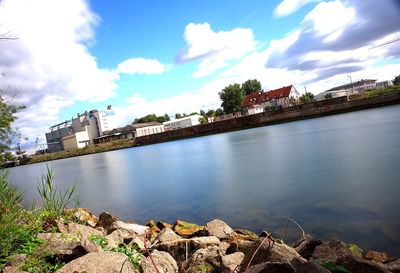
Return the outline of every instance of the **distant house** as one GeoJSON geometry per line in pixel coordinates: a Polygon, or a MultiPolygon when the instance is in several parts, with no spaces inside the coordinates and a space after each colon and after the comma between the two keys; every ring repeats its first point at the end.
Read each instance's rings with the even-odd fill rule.
{"type": "Polygon", "coordinates": [[[148,122],[146,123],[134,123],[127,125],[124,127],[116,128],[110,131],[105,132],[106,134],[102,136],[95,139],[95,143],[101,143],[108,142],[120,139],[133,139],[133,138],[157,133],[164,132],[164,125],[160,123],[156,122],[148,122]]]}
{"type": "Polygon", "coordinates": [[[178,119],[176,119],[172,121],[168,121],[163,123],[165,131],[175,130],[177,129],[184,128],[197,125],[200,124],[199,119],[203,117],[203,116],[196,114],[197,115],[193,115],[185,117],[178,119]]]}
{"type": "Polygon", "coordinates": [[[376,83],[377,80],[369,79],[362,79],[362,80],[337,86],[318,94],[315,98],[316,98],[317,101],[322,100],[324,100],[327,95],[329,95],[329,97],[335,98],[345,96],[349,96],[354,95],[361,94],[368,90],[374,89],[375,88],[379,85],[387,85],[390,83],[383,83],[385,82],[380,83],[376,83]]]}
{"type": "Polygon", "coordinates": [[[248,114],[253,114],[263,112],[265,109],[275,105],[283,108],[292,106],[298,104],[299,102],[300,95],[293,85],[289,85],[291,86],[284,87],[266,92],[263,93],[259,92],[253,93],[246,96],[244,98],[241,105],[242,109],[248,114]]]}
{"type": "Polygon", "coordinates": [[[261,94],[259,98],[258,102],[264,109],[272,106],[275,104],[283,108],[289,107],[295,105],[299,103],[300,95],[293,85],[288,86],[277,89],[273,90],[261,94]]]}

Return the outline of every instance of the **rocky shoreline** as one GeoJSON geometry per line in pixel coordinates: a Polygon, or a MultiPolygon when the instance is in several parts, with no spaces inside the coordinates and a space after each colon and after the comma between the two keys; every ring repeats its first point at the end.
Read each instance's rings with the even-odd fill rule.
{"type": "MultiPolygon", "coordinates": [[[[141,225],[131,222],[123,222],[105,211],[97,217],[87,210],[80,208],[68,211],[72,217],[68,221],[61,219],[55,221],[46,228],[46,233],[40,233],[37,237],[44,242],[32,255],[51,253],[50,259],[66,264],[55,272],[62,273],[130,273],[134,272],[165,273],[229,273],[233,272],[264,273],[272,272],[289,273],[316,272],[314,273],[339,272],[368,273],[373,272],[400,272],[400,259],[381,252],[369,251],[364,253],[354,245],[349,245],[336,239],[322,241],[306,235],[290,246],[272,236],[267,232],[263,232],[259,235],[247,230],[232,228],[223,221],[216,219],[209,222],[203,226],[179,220],[174,225],[162,222],[149,221],[148,225],[141,225]]],[[[14,255],[4,269],[4,273],[16,272],[21,273],[20,266],[27,257],[22,254],[14,255]]]]}

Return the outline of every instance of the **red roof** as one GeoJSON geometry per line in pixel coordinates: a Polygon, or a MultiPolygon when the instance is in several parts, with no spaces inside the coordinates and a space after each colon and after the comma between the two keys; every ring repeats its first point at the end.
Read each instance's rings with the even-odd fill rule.
{"type": "Polygon", "coordinates": [[[269,101],[273,99],[277,99],[289,97],[289,95],[291,91],[293,86],[291,85],[289,86],[288,86],[273,90],[263,93],[261,95],[258,100],[258,103],[262,103],[266,101],[269,101]]]}
{"type": "Polygon", "coordinates": [[[242,102],[241,107],[243,108],[247,108],[253,105],[258,103],[259,98],[262,94],[261,92],[257,92],[245,96],[242,102]]]}

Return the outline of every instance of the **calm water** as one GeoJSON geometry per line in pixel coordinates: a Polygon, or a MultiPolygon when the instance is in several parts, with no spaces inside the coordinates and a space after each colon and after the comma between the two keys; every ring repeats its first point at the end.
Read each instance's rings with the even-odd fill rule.
{"type": "MultiPolygon", "coordinates": [[[[144,223],[151,218],[171,222],[178,218],[203,224],[212,218],[221,218],[232,226],[252,229],[256,231],[269,230],[282,237],[286,221],[284,216],[293,218],[308,232],[320,238],[336,237],[359,245],[363,248],[386,251],[400,256],[400,105],[246,130],[92,155],[49,162],[56,172],[56,183],[61,187],[76,180],[84,182],[79,188],[82,204],[96,213],[108,211],[123,219],[144,223]]],[[[27,204],[38,198],[35,185],[46,167],[45,163],[12,168],[11,175],[13,182],[24,191],[27,204]]],[[[291,237],[299,236],[299,230],[289,224],[291,237]]]]}

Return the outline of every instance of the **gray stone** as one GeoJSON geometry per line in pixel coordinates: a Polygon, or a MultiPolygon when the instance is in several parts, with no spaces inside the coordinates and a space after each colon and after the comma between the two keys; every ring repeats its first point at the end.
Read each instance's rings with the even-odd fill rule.
{"type": "Polygon", "coordinates": [[[240,265],[241,265],[244,258],[244,254],[241,252],[236,252],[231,254],[222,256],[222,261],[221,272],[224,273],[232,273],[241,272],[241,268],[240,265]]]}
{"type": "Polygon", "coordinates": [[[230,246],[230,244],[226,242],[222,241],[221,243],[220,241],[219,247],[224,254],[225,254],[227,250],[230,246]]]}
{"type": "Polygon", "coordinates": [[[37,237],[45,241],[41,247],[37,251],[36,249],[35,255],[40,255],[46,253],[51,253],[55,255],[69,256],[78,257],[86,253],[82,247],[80,247],[81,239],[75,234],[50,233],[49,233],[40,233],[37,237]]]}
{"type": "MultiPolygon", "coordinates": [[[[165,273],[177,273],[178,271],[178,267],[176,262],[173,258],[169,253],[160,251],[154,250],[151,254],[154,261],[159,271],[165,273]]],[[[157,273],[157,271],[150,258],[151,257],[148,257],[142,261],[141,266],[143,270],[143,272],[150,273],[157,273]]]]}
{"type": "Polygon", "coordinates": [[[81,241],[81,245],[87,253],[98,252],[102,252],[103,250],[101,246],[97,245],[93,242],[87,239],[82,239],[81,241]]]}
{"type": "Polygon", "coordinates": [[[308,259],[311,257],[317,246],[322,244],[322,241],[314,239],[310,235],[306,235],[303,237],[298,241],[291,246],[303,257],[303,258],[308,259]]]}
{"type": "Polygon", "coordinates": [[[158,240],[162,243],[175,241],[177,240],[181,240],[182,238],[182,237],[178,235],[171,229],[167,227],[163,229],[162,229],[160,233],[156,236],[158,236],[158,240]]]}
{"type": "Polygon", "coordinates": [[[83,225],[71,222],[67,224],[67,230],[69,234],[75,234],[81,239],[87,239],[90,235],[94,235],[103,236],[104,234],[100,231],[88,226],[83,225]]]}
{"type": "Polygon", "coordinates": [[[227,238],[234,232],[232,228],[227,225],[226,223],[221,220],[217,219],[215,219],[209,222],[205,225],[205,229],[210,235],[215,236],[220,239],[225,239],[227,238]]]}
{"type": "Polygon", "coordinates": [[[335,239],[331,239],[330,241],[326,242],[324,242],[316,247],[312,255],[313,260],[314,259],[318,259],[324,262],[329,261],[335,262],[336,264],[338,259],[351,255],[351,254],[347,245],[347,244],[339,240],[335,239]]]}
{"type": "Polygon", "coordinates": [[[400,259],[397,259],[393,261],[383,265],[386,269],[394,273],[400,273],[400,259]]]}
{"type": "Polygon", "coordinates": [[[293,267],[289,263],[285,262],[265,262],[263,263],[257,264],[253,266],[251,266],[247,272],[250,273],[294,273],[296,272],[293,267]]]}
{"type": "Polygon", "coordinates": [[[129,261],[127,256],[123,254],[119,253],[109,252],[100,252],[96,253],[90,253],[83,256],[70,262],[64,266],[60,269],[55,272],[58,273],[71,273],[75,271],[80,272],[85,271],[89,273],[132,273],[137,272],[129,261]]]}
{"type": "Polygon", "coordinates": [[[378,264],[364,259],[360,257],[352,255],[347,256],[339,258],[336,263],[342,265],[348,269],[353,273],[389,273],[390,271],[378,264]]]}

